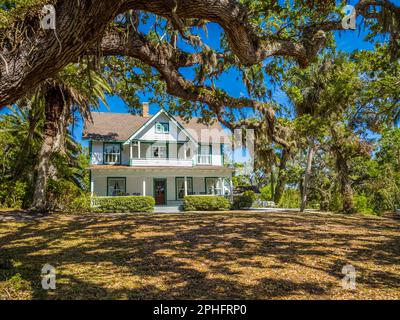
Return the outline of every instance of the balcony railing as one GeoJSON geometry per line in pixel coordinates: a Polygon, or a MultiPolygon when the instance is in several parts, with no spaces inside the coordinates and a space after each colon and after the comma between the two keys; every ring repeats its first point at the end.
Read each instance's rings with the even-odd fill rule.
{"type": "Polygon", "coordinates": [[[131,159],[130,161],[130,165],[133,166],[168,166],[185,167],[189,167],[193,166],[193,162],[192,159],[188,159],[166,158],[142,158],[140,159],[131,159]]]}
{"type": "Polygon", "coordinates": [[[198,165],[213,165],[212,155],[195,155],[192,159],[192,157],[187,159],[179,158],[136,158],[126,159],[121,161],[121,154],[117,153],[103,153],[104,160],[103,164],[130,164],[130,166],[169,166],[186,167],[190,167],[198,165]]]}
{"type": "Polygon", "coordinates": [[[120,153],[104,153],[104,163],[109,164],[115,163],[119,163],[120,161],[120,153]]]}
{"type": "Polygon", "coordinates": [[[212,162],[212,156],[210,155],[198,155],[198,159],[197,164],[200,165],[210,165],[212,162]]]}

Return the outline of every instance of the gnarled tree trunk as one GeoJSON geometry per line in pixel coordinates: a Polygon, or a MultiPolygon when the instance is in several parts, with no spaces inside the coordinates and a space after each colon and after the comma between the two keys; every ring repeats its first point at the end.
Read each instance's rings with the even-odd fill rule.
{"type": "Polygon", "coordinates": [[[45,97],[45,113],[44,136],[44,141],[39,156],[39,162],[37,168],[37,175],[31,210],[36,211],[47,211],[48,209],[47,197],[46,193],[51,164],[50,160],[53,153],[61,149],[63,138],[65,134],[68,111],[68,107],[65,102],[61,89],[58,87],[49,87],[46,92],[45,97]]]}

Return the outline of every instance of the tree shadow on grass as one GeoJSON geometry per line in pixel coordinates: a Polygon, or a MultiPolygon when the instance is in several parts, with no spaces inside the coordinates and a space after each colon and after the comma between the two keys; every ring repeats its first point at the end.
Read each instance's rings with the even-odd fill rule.
{"type": "Polygon", "coordinates": [[[30,282],[34,299],[214,299],[255,299],[288,298],[306,294],[316,298],[330,296],[342,277],[341,270],[344,264],[353,263],[361,276],[357,281],[368,288],[393,288],[397,286],[400,240],[394,232],[400,226],[388,220],[368,220],[318,215],[300,215],[292,213],[273,213],[220,214],[132,215],[94,215],[75,217],[55,217],[19,222],[13,231],[2,230],[0,238],[0,260],[14,259],[17,263],[13,270],[30,282]],[[40,271],[46,262],[57,268],[57,289],[53,291],[42,290],[40,271]],[[376,270],[383,265],[390,267],[384,271],[376,270]]]}

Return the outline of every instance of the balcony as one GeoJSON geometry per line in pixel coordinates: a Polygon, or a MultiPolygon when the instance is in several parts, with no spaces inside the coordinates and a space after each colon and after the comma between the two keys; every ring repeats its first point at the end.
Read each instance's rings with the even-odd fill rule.
{"type": "Polygon", "coordinates": [[[166,167],[172,166],[173,167],[192,167],[194,162],[190,159],[168,158],[141,158],[139,159],[131,159],[130,162],[130,166],[141,166],[146,167],[152,166],[161,167],[165,166],[166,167]]]}
{"type": "Polygon", "coordinates": [[[200,165],[211,165],[212,163],[212,156],[210,155],[198,155],[197,158],[197,164],[200,165]]]}

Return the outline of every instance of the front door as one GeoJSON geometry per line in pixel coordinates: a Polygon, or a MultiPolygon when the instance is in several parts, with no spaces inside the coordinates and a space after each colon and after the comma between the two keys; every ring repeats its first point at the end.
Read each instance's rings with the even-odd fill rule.
{"type": "Polygon", "coordinates": [[[154,196],[156,205],[162,205],[166,204],[166,179],[155,179],[154,182],[154,196]]]}

